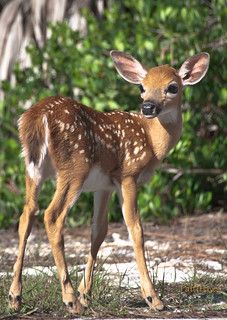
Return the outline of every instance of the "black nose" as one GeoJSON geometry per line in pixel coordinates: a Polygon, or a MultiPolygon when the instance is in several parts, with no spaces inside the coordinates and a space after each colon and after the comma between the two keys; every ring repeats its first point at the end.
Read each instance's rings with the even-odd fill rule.
{"type": "Polygon", "coordinates": [[[146,116],[153,117],[157,116],[159,112],[159,108],[157,104],[151,101],[144,101],[142,105],[142,113],[146,116]]]}

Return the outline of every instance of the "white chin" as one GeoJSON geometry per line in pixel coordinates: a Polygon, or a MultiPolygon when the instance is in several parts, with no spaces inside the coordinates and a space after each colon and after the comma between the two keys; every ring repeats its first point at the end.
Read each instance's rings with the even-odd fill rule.
{"type": "Polygon", "coordinates": [[[143,114],[145,118],[150,119],[152,119],[158,116],[159,115],[145,115],[143,114]]]}

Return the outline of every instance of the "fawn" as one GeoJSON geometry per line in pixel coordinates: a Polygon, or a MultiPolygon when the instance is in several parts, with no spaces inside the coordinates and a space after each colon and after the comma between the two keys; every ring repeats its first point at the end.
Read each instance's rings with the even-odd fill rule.
{"type": "Polygon", "coordinates": [[[181,110],[182,88],[187,85],[193,85],[201,80],[206,74],[209,64],[209,54],[204,52],[191,57],[185,61],[178,71],[168,65],[164,65],[147,69],[132,56],[118,51],[111,51],[110,55],[119,74],[129,82],[140,85],[143,102],[139,113],[117,111],[105,113],[96,111],[69,98],[59,96],[46,98],[34,105],[23,114],[19,121],[19,131],[26,167],[26,193],[25,204],[19,225],[19,250],[16,262],[14,266],[14,274],[9,293],[9,303],[14,310],[18,310],[21,304],[22,282],[22,270],[24,255],[27,239],[31,231],[35,213],[37,209],[37,198],[42,184],[47,178],[56,177],[56,189],[53,199],[44,214],[44,223],[54,258],[62,289],[62,298],[69,311],[73,313],[80,313],[88,303],[88,296],[91,290],[93,269],[98,251],[107,233],[107,206],[111,193],[116,189],[121,205],[124,219],[133,243],[136,261],[140,277],[142,295],[149,307],[158,310],[162,310],[164,306],[155,291],[148,272],[145,259],[143,240],[143,233],[137,203],[137,192],[138,186],[148,181],[156,168],[172,147],[176,144],[180,137],[182,129],[182,114],[181,110]],[[63,226],[67,213],[83,191],[89,191],[94,192],[94,209],[91,238],[91,247],[83,278],[78,289],[79,294],[78,299],[74,294],[67,267],[64,252],[63,226]]]}

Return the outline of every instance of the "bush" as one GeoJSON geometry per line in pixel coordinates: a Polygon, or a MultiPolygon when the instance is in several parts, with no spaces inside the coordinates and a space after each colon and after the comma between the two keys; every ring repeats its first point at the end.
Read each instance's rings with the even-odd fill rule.
{"type": "MultiPolygon", "coordinates": [[[[227,98],[226,80],[227,70],[221,66],[226,65],[227,53],[223,46],[224,21],[227,11],[224,0],[205,2],[201,5],[198,1],[178,2],[164,1],[160,3],[140,0],[115,1],[106,11],[103,19],[99,22],[89,12],[83,11],[87,21],[87,32],[86,37],[70,29],[66,22],[51,26],[51,36],[41,50],[34,44],[27,49],[31,58],[32,66],[22,71],[18,64],[15,68],[16,86],[6,82],[1,83],[5,94],[5,100],[0,104],[1,112],[1,124],[3,136],[3,151],[0,156],[2,164],[0,210],[0,226],[4,227],[11,224],[18,216],[22,209],[24,188],[24,166],[19,156],[20,150],[17,135],[16,122],[23,110],[25,104],[31,104],[42,98],[52,95],[64,95],[73,97],[85,104],[102,111],[116,109],[137,110],[140,102],[138,88],[125,82],[118,77],[109,56],[109,50],[114,49],[129,52],[144,63],[150,66],[167,63],[179,67],[186,58],[201,51],[208,51],[212,57],[208,74],[204,80],[193,88],[186,88],[184,96],[183,114],[184,122],[183,137],[165,161],[166,165],[171,164],[176,170],[160,169],[148,185],[143,187],[139,199],[142,217],[147,219],[153,217],[165,221],[178,215],[202,211],[207,211],[226,206],[227,176],[225,172],[227,165],[227,141],[225,137],[227,124],[227,115],[223,113],[227,98]]],[[[91,195],[83,195],[76,208],[72,210],[68,221],[72,224],[86,222],[90,215],[92,200],[91,195]]],[[[47,183],[40,197],[41,208],[45,208],[53,195],[53,183],[47,183]]],[[[110,218],[115,221],[121,218],[119,206],[114,196],[110,211],[110,218]]]]}

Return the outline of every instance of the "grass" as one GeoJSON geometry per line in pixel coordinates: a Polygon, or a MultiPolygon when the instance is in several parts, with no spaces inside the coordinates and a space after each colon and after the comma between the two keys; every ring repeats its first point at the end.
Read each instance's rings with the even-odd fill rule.
{"type": "MultiPolygon", "coordinates": [[[[37,276],[23,276],[23,306],[19,313],[26,315],[36,312],[40,312],[54,316],[61,317],[67,316],[67,314],[61,300],[61,290],[57,276],[54,272],[52,277],[42,273],[37,276]]],[[[95,273],[93,285],[92,300],[91,306],[85,311],[84,315],[91,316],[112,316],[116,315],[121,316],[125,316],[127,313],[124,303],[125,298],[130,296],[129,291],[120,286],[112,286],[110,280],[105,272],[100,272],[98,269],[95,273]]],[[[17,315],[8,310],[8,303],[7,299],[8,295],[8,291],[11,281],[11,274],[0,278],[0,316],[4,316],[17,315]]],[[[79,284],[80,278],[77,271],[73,271],[70,276],[74,287],[76,288],[79,284]]]]}
{"type": "MultiPolygon", "coordinates": [[[[208,275],[199,276],[195,273],[191,279],[182,283],[173,283],[169,284],[162,281],[156,283],[156,287],[163,299],[166,306],[166,310],[162,312],[149,311],[141,297],[139,289],[126,288],[122,286],[122,281],[124,276],[114,275],[115,282],[106,271],[104,273],[100,267],[95,271],[91,304],[82,316],[87,317],[93,317],[97,318],[108,317],[160,317],[164,318],[178,316],[205,316],[214,315],[218,316],[227,315],[227,292],[225,291],[227,287],[227,280],[222,277],[212,277],[208,275]]],[[[19,314],[11,313],[8,308],[7,296],[11,280],[11,276],[7,275],[0,278],[0,319],[21,317],[26,316],[42,316],[49,318],[56,318],[71,317],[64,309],[61,299],[61,291],[58,279],[55,273],[51,276],[41,273],[37,276],[23,276],[23,306],[19,314]]],[[[72,284],[75,288],[78,286],[81,276],[76,270],[71,273],[72,284]]]]}
{"type": "Polygon", "coordinates": [[[171,306],[177,310],[181,310],[186,313],[192,313],[200,311],[205,312],[222,311],[227,310],[227,299],[226,301],[227,293],[225,292],[227,285],[227,279],[223,277],[219,276],[213,277],[209,275],[205,274],[199,276],[195,275],[190,279],[182,283],[165,284],[165,298],[168,305],[171,306]]]}

